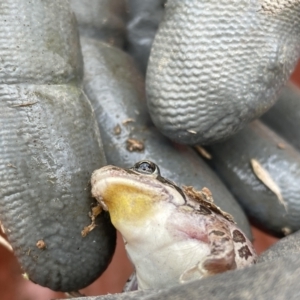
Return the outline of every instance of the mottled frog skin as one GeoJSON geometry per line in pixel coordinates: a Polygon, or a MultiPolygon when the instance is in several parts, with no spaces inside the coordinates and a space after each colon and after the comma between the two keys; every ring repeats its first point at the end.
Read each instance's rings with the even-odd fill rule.
{"type": "Polygon", "coordinates": [[[149,161],[140,161],[132,168],[127,170],[113,166],[107,166],[95,171],[92,176],[92,194],[100,203],[104,209],[109,211],[112,223],[122,233],[127,253],[135,268],[137,281],[139,289],[160,289],[180,283],[247,266],[256,263],[256,253],[251,243],[244,234],[235,224],[231,216],[223,211],[213,203],[212,195],[207,188],[197,191],[190,187],[179,188],[176,184],[164,178],[160,174],[158,166],[149,161]]]}

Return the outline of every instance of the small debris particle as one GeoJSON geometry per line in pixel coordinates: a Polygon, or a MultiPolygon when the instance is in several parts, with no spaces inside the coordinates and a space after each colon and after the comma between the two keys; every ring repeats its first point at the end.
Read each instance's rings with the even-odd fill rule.
{"type": "Polygon", "coordinates": [[[73,291],[71,292],[65,292],[65,295],[69,298],[85,297],[86,296],[78,291],[73,291]]]}
{"type": "Polygon", "coordinates": [[[290,235],[292,231],[291,230],[289,227],[286,227],[282,228],[282,231],[285,236],[289,235],[289,233],[290,235]]]}
{"type": "Polygon", "coordinates": [[[278,143],[277,146],[279,149],[285,149],[286,147],[287,146],[283,143],[278,143]]]}
{"type": "Polygon", "coordinates": [[[198,133],[194,130],[189,129],[186,131],[192,134],[196,134],[198,133]]]}
{"type": "Polygon", "coordinates": [[[95,222],[91,221],[93,222],[89,225],[85,227],[84,228],[81,232],[82,237],[86,237],[96,226],[95,222]]]}
{"type": "Polygon", "coordinates": [[[113,132],[114,130],[114,134],[116,135],[119,135],[121,132],[121,128],[119,124],[115,126],[113,132]]]}
{"type": "Polygon", "coordinates": [[[8,166],[6,167],[10,167],[16,169],[18,168],[14,165],[10,163],[6,165],[8,166]]]}
{"type": "Polygon", "coordinates": [[[97,205],[93,207],[91,213],[89,213],[89,215],[91,219],[91,224],[85,227],[84,228],[81,232],[82,237],[86,237],[96,226],[96,225],[95,221],[97,216],[102,212],[102,208],[98,202],[97,205]]]}
{"type": "Polygon", "coordinates": [[[125,142],[127,143],[127,147],[126,147],[128,151],[133,152],[140,152],[144,150],[144,143],[142,141],[134,139],[129,139],[125,142]]]}
{"type": "Polygon", "coordinates": [[[22,275],[23,279],[28,280],[30,280],[28,274],[27,273],[23,273],[22,275]]]}
{"type": "Polygon", "coordinates": [[[27,252],[27,256],[29,256],[31,252],[31,248],[29,248],[29,250],[27,252]]]}
{"type": "Polygon", "coordinates": [[[135,114],[138,115],[140,114],[138,110],[134,110],[135,114]]]}
{"type": "Polygon", "coordinates": [[[122,123],[123,125],[127,125],[129,123],[135,122],[135,120],[131,118],[127,118],[129,119],[125,119],[122,123]]]}
{"type": "Polygon", "coordinates": [[[268,171],[264,169],[262,165],[255,159],[251,159],[251,165],[254,173],[258,179],[276,195],[279,201],[284,207],[287,212],[287,205],[284,199],[283,198],[281,191],[279,187],[274,181],[268,171]]]}
{"type": "Polygon", "coordinates": [[[195,148],[200,155],[209,160],[213,159],[212,158],[212,155],[204,148],[201,146],[197,145],[196,147],[195,145],[195,148]]]}
{"type": "Polygon", "coordinates": [[[203,194],[205,198],[205,200],[213,203],[214,202],[211,191],[207,188],[205,187],[203,187],[201,191],[203,194]]]}
{"type": "Polygon", "coordinates": [[[42,249],[42,250],[46,248],[46,244],[43,240],[39,240],[36,244],[36,245],[38,249],[42,249]]]}
{"type": "Polygon", "coordinates": [[[5,229],[1,221],[0,222],[0,229],[5,235],[5,229]]]}
{"type": "Polygon", "coordinates": [[[102,211],[102,206],[101,208],[100,204],[97,205],[92,208],[92,216],[94,216],[96,218],[102,211]]]}
{"type": "Polygon", "coordinates": [[[11,252],[13,252],[13,249],[9,242],[5,239],[3,238],[5,237],[0,236],[0,245],[1,245],[5,248],[11,252]]]}
{"type": "Polygon", "coordinates": [[[38,102],[29,102],[25,103],[14,105],[11,107],[24,107],[31,106],[37,103],[38,102]]]}

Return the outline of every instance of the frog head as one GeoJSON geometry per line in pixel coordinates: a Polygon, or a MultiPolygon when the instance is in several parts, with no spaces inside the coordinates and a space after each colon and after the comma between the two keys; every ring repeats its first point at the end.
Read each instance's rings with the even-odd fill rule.
{"type": "Polygon", "coordinates": [[[99,202],[105,210],[109,211],[112,223],[122,234],[126,239],[126,228],[132,233],[131,226],[135,227],[134,233],[139,228],[145,228],[158,217],[163,220],[165,215],[169,215],[171,210],[176,208],[177,205],[183,205],[185,202],[185,196],[181,189],[174,183],[162,177],[158,166],[150,161],[145,160],[137,163],[130,169],[125,169],[110,165],[97,170],[93,173],[91,181],[92,185],[92,194],[99,202]]]}

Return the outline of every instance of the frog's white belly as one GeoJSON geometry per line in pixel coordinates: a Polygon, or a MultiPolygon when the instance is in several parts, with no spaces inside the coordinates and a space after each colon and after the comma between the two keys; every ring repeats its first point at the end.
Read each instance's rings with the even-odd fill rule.
{"type": "MultiPolygon", "coordinates": [[[[139,289],[156,289],[168,287],[179,283],[179,279],[182,273],[195,266],[207,256],[210,252],[209,245],[199,239],[191,238],[183,232],[173,227],[173,223],[179,223],[184,220],[180,220],[182,215],[175,212],[175,210],[168,213],[162,209],[162,213],[157,214],[155,217],[145,223],[142,229],[132,226],[130,235],[127,234],[125,239],[126,243],[126,248],[128,255],[135,267],[139,289]],[[136,236],[133,232],[143,230],[143,233],[139,232],[136,236]]],[[[199,225],[199,230],[205,231],[204,225],[201,221],[197,226],[199,225]]],[[[200,272],[198,277],[201,278],[200,272]]]]}

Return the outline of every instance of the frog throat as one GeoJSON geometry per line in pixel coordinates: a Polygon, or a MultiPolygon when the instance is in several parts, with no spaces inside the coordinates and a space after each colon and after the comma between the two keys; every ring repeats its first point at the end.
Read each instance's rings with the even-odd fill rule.
{"type": "Polygon", "coordinates": [[[157,188],[151,188],[142,183],[129,180],[122,180],[122,183],[114,179],[108,179],[107,182],[106,187],[103,191],[102,196],[102,200],[106,205],[111,217],[111,221],[117,229],[121,224],[128,223],[137,224],[141,222],[144,222],[155,214],[155,210],[164,196],[160,193],[161,189],[157,188]]]}

